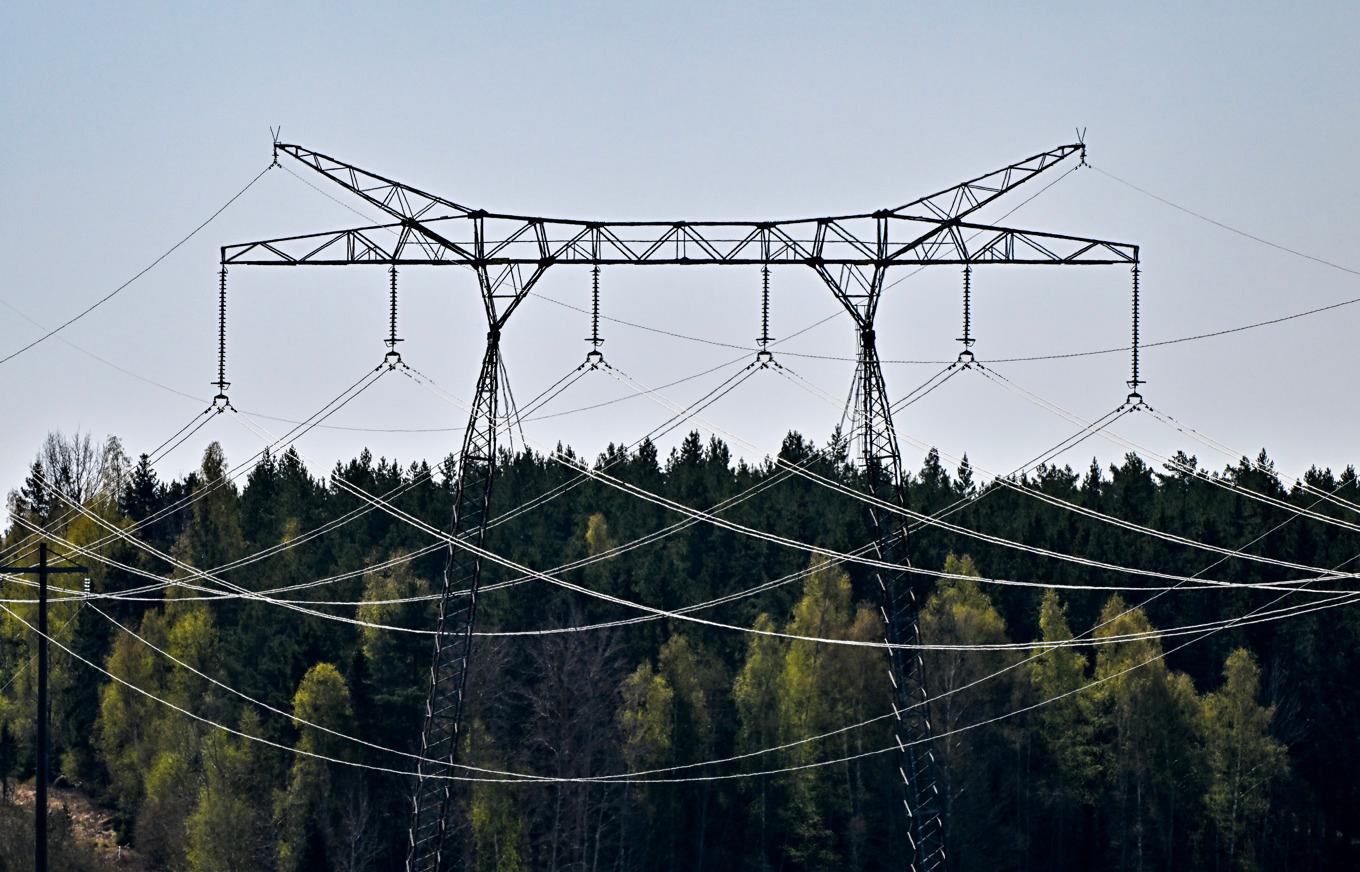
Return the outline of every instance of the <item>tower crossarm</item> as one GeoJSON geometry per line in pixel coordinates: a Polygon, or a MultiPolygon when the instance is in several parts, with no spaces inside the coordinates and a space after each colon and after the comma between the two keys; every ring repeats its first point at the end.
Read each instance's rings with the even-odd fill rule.
{"type": "Polygon", "coordinates": [[[361,264],[488,267],[514,265],[539,268],[554,265],[770,265],[803,265],[818,268],[847,266],[882,269],[898,266],[985,264],[1105,265],[1137,262],[1137,245],[1087,237],[960,221],[938,221],[884,214],[776,222],[591,222],[472,213],[467,217],[381,224],[227,245],[221,249],[224,266],[332,266],[361,264]]]}
{"type": "Polygon", "coordinates": [[[884,261],[886,265],[1004,264],[1023,265],[1098,265],[1131,264],[1138,262],[1138,246],[1134,244],[1074,235],[954,220],[942,222],[893,215],[892,223],[920,228],[916,235],[904,244],[893,241],[894,236],[906,236],[910,233],[886,234],[889,240],[884,261]]]}
{"type": "Polygon", "coordinates": [[[478,259],[471,245],[465,247],[446,238],[427,224],[412,222],[398,222],[373,225],[226,245],[221,248],[222,265],[276,266],[385,264],[390,265],[471,265],[478,259]]]}

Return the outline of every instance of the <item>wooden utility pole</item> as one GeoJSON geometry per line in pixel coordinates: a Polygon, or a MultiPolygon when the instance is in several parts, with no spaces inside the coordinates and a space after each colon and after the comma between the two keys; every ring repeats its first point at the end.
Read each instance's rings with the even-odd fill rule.
{"type": "Polygon", "coordinates": [[[38,644],[38,679],[36,717],[35,842],[34,854],[36,872],[49,872],[48,859],[47,826],[49,767],[49,738],[50,716],[48,648],[48,577],[52,574],[75,574],[88,572],[84,566],[50,567],[48,559],[48,544],[43,542],[39,544],[39,561],[37,566],[0,566],[0,572],[38,576],[38,617],[37,622],[38,644]]]}

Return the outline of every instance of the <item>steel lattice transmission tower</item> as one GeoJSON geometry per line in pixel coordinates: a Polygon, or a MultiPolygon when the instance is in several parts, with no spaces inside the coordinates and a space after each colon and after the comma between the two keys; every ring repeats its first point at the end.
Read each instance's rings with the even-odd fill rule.
{"type": "MultiPolygon", "coordinates": [[[[480,555],[495,467],[500,336],[510,316],[549,267],[557,266],[722,266],[811,268],[848,312],[857,333],[860,429],[866,485],[873,496],[900,504],[905,500],[903,470],[877,347],[875,320],[889,269],[904,266],[953,265],[1138,266],[1137,245],[967,221],[973,212],[1073,156],[1085,156],[1083,143],[1060,146],[904,205],[872,212],[785,221],[597,221],[527,216],[473,209],[298,145],[275,143],[275,148],[392,217],[388,223],[223,246],[221,266],[285,266],[464,267],[473,271],[487,321],[486,347],[457,469],[449,555],[439,610],[422,738],[423,757],[413,795],[408,872],[439,872],[459,865],[462,851],[446,841],[456,782],[444,777],[456,772],[481,569],[480,555]]],[[[877,571],[886,638],[891,644],[888,669],[895,710],[911,869],[924,872],[946,868],[940,785],[931,748],[931,728],[917,622],[926,582],[900,571],[877,571]]],[[[897,565],[908,565],[904,520],[899,514],[871,511],[878,559],[897,565]]]]}

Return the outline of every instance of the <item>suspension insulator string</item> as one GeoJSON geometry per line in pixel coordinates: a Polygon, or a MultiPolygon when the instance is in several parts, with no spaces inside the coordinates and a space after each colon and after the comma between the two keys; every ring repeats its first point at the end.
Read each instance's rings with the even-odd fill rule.
{"type": "Polygon", "coordinates": [[[770,271],[768,265],[763,265],[762,271],[761,335],[757,339],[759,350],[756,356],[756,360],[762,367],[770,365],[773,361],[773,354],[768,350],[768,346],[773,340],[769,333],[770,311],[770,271]]]}
{"type": "Polygon", "coordinates": [[[963,293],[962,297],[963,305],[963,335],[958,339],[964,346],[958,357],[958,362],[967,367],[973,362],[974,358],[971,348],[975,341],[971,331],[971,264],[965,264],[963,272],[963,293]]]}
{"type": "Polygon", "coordinates": [[[603,363],[603,355],[600,349],[604,342],[599,333],[600,315],[600,268],[597,263],[592,269],[592,298],[591,321],[591,335],[586,341],[590,343],[592,347],[586,357],[586,363],[592,368],[597,367],[603,363]]]}
{"type": "Polygon", "coordinates": [[[1128,397],[1128,402],[1135,406],[1142,405],[1143,399],[1137,388],[1146,383],[1140,378],[1140,266],[1136,263],[1132,266],[1131,345],[1131,379],[1126,383],[1131,391],[1128,397]]]}
{"type": "Polygon", "coordinates": [[[398,301],[398,270],[394,263],[389,270],[389,331],[385,344],[389,350],[384,357],[384,362],[390,369],[394,369],[403,362],[401,356],[397,349],[397,344],[404,341],[397,337],[398,301]]]}
{"type": "Polygon", "coordinates": [[[227,269],[224,264],[219,271],[218,327],[218,359],[217,380],[210,383],[218,389],[211,406],[219,413],[231,408],[227,392],[230,384],[226,379],[226,343],[227,291],[227,269]]]}

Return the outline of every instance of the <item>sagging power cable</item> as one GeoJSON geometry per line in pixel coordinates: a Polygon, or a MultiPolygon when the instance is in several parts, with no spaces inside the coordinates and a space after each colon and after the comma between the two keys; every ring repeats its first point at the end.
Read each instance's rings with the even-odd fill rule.
{"type": "Polygon", "coordinates": [[[272,168],[268,165],[206,219],[150,263],[114,289],[59,325],[0,359],[0,366],[21,355],[56,335],[83,318],[116,296],[162,262],[206,227],[249,190],[272,168]]]}

